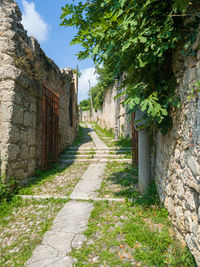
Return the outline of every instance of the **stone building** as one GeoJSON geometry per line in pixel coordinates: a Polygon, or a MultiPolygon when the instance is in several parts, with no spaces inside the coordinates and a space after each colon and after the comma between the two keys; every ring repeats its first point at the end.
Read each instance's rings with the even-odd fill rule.
{"type": "Polygon", "coordinates": [[[1,0],[0,3],[0,104],[0,132],[1,174],[4,179],[11,177],[21,181],[34,175],[36,169],[41,167],[46,168],[56,161],[59,153],[65,148],[72,143],[77,134],[78,128],[78,111],[77,106],[78,78],[76,72],[69,68],[60,70],[52,60],[47,57],[36,40],[31,37],[29,38],[21,23],[21,13],[16,3],[12,0],[1,0]]]}

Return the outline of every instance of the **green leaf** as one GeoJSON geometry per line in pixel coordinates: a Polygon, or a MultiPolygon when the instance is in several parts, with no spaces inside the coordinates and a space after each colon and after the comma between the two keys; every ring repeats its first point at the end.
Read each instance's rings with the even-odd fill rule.
{"type": "Polygon", "coordinates": [[[139,39],[141,43],[146,43],[147,42],[147,38],[143,36],[139,36],[138,39],[139,39]]]}
{"type": "Polygon", "coordinates": [[[184,13],[189,3],[189,0],[175,0],[175,6],[179,11],[183,13],[183,11],[184,13]]]}

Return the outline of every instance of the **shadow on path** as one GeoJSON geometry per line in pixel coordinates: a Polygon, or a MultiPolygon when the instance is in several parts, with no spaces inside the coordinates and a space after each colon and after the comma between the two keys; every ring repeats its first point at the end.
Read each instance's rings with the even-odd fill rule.
{"type": "MultiPolygon", "coordinates": [[[[71,162],[63,163],[55,163],[54,167],[44,170],[39,170],[41,169],[36,170],[35,175],[35,176],[28,179],[22,184],[20,185],[24,188],[29,188],[33,186],[34,185],[36,185],[50,176],[57,175],[61,174],[64,170],[68,171],[67,170],[74,162],[74,160],[71,160],[71,162]]],[[[85,127],[84,128],[80,126],[78,136],[74,142],[70,147],[71,149],[73,146],[74,155],[76,155],[78,151],[79,147],[92,141],[92,137],[88,134],[93,131],[91,128],[85,127]]],[[[64,150],[69,152],[68,148],[67,148],[64,150]]],[[[60,154],[61,155],[63,152],[60,154]]]]}

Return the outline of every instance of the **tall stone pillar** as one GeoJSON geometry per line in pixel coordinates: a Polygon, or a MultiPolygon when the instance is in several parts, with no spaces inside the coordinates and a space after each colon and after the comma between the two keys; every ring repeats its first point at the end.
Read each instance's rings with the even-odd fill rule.
{"type": "MultiPolygon", "coordinates": [[[[151,180],[151,166],[150,162],[151,162],[150,146],[150,142],[148,133],[146,129],[140,129],[138,133],[138,163],[139,175],[138,179],[139,190],[141,193],[145,193],[148,188],[149,185],[151,180]]],[[[137,110],[136,113],[136,119],[134,120],[141,120],[144,114],[139,110],[137,110]]],[[[145,122],[143,121],[139,123],[136,125],[141,125],[145,122]]]]}

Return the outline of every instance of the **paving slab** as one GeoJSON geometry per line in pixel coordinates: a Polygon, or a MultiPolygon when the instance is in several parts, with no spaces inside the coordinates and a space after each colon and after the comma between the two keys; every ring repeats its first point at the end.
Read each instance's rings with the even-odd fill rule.
{"type": "Polygon", "coordinates": [[[79,182],[76,186],[75,188],[70,196],[70,198],[74,198],[74,197],[78,198],[85,197],[94,197],[96,196],[96,192],[100,187],[102,180],[102,176],[105,169],[106,164],[104,163],[91,163],[79,182]]]}
{"type": "MultiPolygon", "coordinates": [[[[73,248],[80,248],[85,240],[85,237],[83,233],[87,228],[88,221],[91,213],[94,207],[93,203],[87,201],[92,200],[97,201],[106,199],[95,198],[97,191],[100,187],[102,181],[102,177],[108,159],[99,159],[96,163],[91,159],[91,163],[72,193],[70,197],[71,201],[67,202],[57,215],[50,230],[45,233],[43,237],[42,244],[36,247],[30,259],[26,262],[25,266],[30,267],[65,267],[71,267],[73,264],[73,259],[68,255],[73,248]]],[[[87,151],[94,148],[102,151],[105,150],[109,150],[105,144],[89,126],[86,132],[90,132],[93,141],[76,147],[71,147],[72,151],[79,150],[87,151]]],[[[25,198],[47,198],[52,196],[22,196],[25,198]]],[[[61,162],[73,162],[73,160],[61,160],[61,162]]],[[[59,196],[55,196],[55,198],[63,198],[59,196]]],[[[122,199],[117,201],[124,201],[122,199]]]]}
{"type": "Polygon", "coordinates": [[[46,232],[43,238],[42,244],[36,247],[36,248],[33,252],[32,257],[26,262],[25,266],[32,267],[43,267],[48,266],[57,267],[63,266],[68,267],[72,266],[72,258],[66,255],[71,251],[73,246],[80,246],[84,240],[83,232],[87,227],[88,221],[90,214],[94,207],[92,203],[77,201],[71,201],[65,204],[65,205],[58,214],[54,221],[50,231],[46,232]]]}
{"type": "Polygon", "coordinates": [[[96,149],[100,149],[98,148],[102,149],[105,149],[109,147],[98,137],[98,136],[94,130],[92,130],[90,134],[94,143],[96,147],[96,149]]]}

